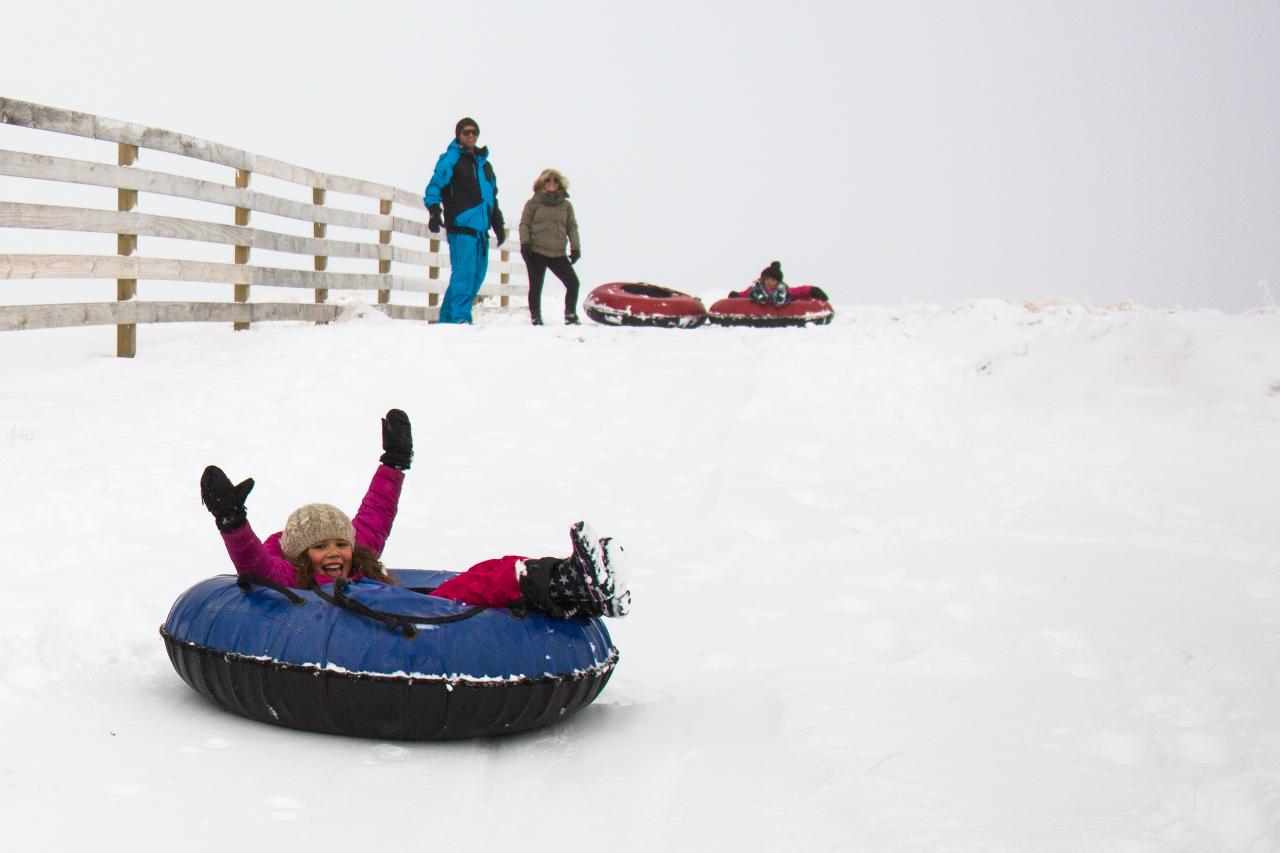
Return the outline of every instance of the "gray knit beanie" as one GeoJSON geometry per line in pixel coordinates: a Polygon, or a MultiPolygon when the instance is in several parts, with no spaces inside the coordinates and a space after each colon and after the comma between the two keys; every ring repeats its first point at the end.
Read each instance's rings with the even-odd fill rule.
{"type": "Polygon", "coordinates": [[[292,560],[312,545],[330,539],[343,539],[354,544],[355,533],[353,525],[348,516],[339,509],[329,504],[317,503],[302,506],[291,513],[284,528],[280,542],[281,550],[285,557],[292,560]]]}

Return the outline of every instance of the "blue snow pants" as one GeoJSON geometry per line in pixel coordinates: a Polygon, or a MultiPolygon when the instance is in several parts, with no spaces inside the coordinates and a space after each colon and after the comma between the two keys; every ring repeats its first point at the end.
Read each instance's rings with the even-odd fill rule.
{"type": "Polygon", "coordinates": [[[449,247],[451,271],[449,284],[443,298],[439,314],[439,323],[472,323],[472,304],[484,280],[487,271],[489,244],[487,232],[482,235],[450,232],[447,237],[449,247]]]}

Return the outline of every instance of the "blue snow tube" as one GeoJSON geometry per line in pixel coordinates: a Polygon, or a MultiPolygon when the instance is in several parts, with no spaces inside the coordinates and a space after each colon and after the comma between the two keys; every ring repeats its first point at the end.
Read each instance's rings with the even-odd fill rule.
{"type": "Polygon", "coordinates": [[[499,735],[533,729],[562,719],[592,702],[605,686],[619,657],[604,624],[596,618],[555,619],[534,612],[469,606],[426,594],[455,573],[417,570],[391,570],[402,586],[397,587],[366,580],[336,585],[333,591],[299,590],[225,574],[198,583],[178,598],[160,631],[175,670],[192,688],[226,710],[260,721],[312,731],[386,739],[423,740],[499,735]]]}

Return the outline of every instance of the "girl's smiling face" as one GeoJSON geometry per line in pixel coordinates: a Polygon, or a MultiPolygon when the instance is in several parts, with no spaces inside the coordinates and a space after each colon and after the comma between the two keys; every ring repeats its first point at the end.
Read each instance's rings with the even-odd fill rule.
{"type": "Polygon", "coordinates": [[[350,574],[353,556],[353,544],[345,539],[328,539],[308,546],[307,555],[315,576],[338,577],[347,578],[350,574]]]}

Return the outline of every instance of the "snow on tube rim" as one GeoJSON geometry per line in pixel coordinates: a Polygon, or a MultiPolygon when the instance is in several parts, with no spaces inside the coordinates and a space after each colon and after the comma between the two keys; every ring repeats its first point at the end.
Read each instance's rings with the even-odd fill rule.
{"type": "MultiPolygon", "coordinates": [[[[295,606],[274,590],[257,586],[242,592],[235,575],[222,575],[199,582],[178,598],[160,631],[176,672],[189,686],[221,708],[261,722],[326,733],[394,739],[417,740],[486,736],[523,731],[553,723],[590,704],[606,685],[620,656],[600,619],[559,620],[534,613],[520,615],[502,608],[481,609],[475,616],[430,627],[409,639],[376,620],[328,604],[312,590],[291,590],[304,602],[318,607],[295,606]]],[[[351,584],[356,596],[417,617],[450,616],[472,607],[421,593],[421,588],[433,588],[454,573],[417,570],[392,570],[405,586],[393,587],[368,581],[351,584]]]]}
{"type": "Polygon", "coordinates": [[[641,282],[610,282],[594,288],[584,301],[584,310],[592,320],[607,325],[621,325],[696,328],[706,321],[706,308],[697,297],[667,287],[641,282]]]}

